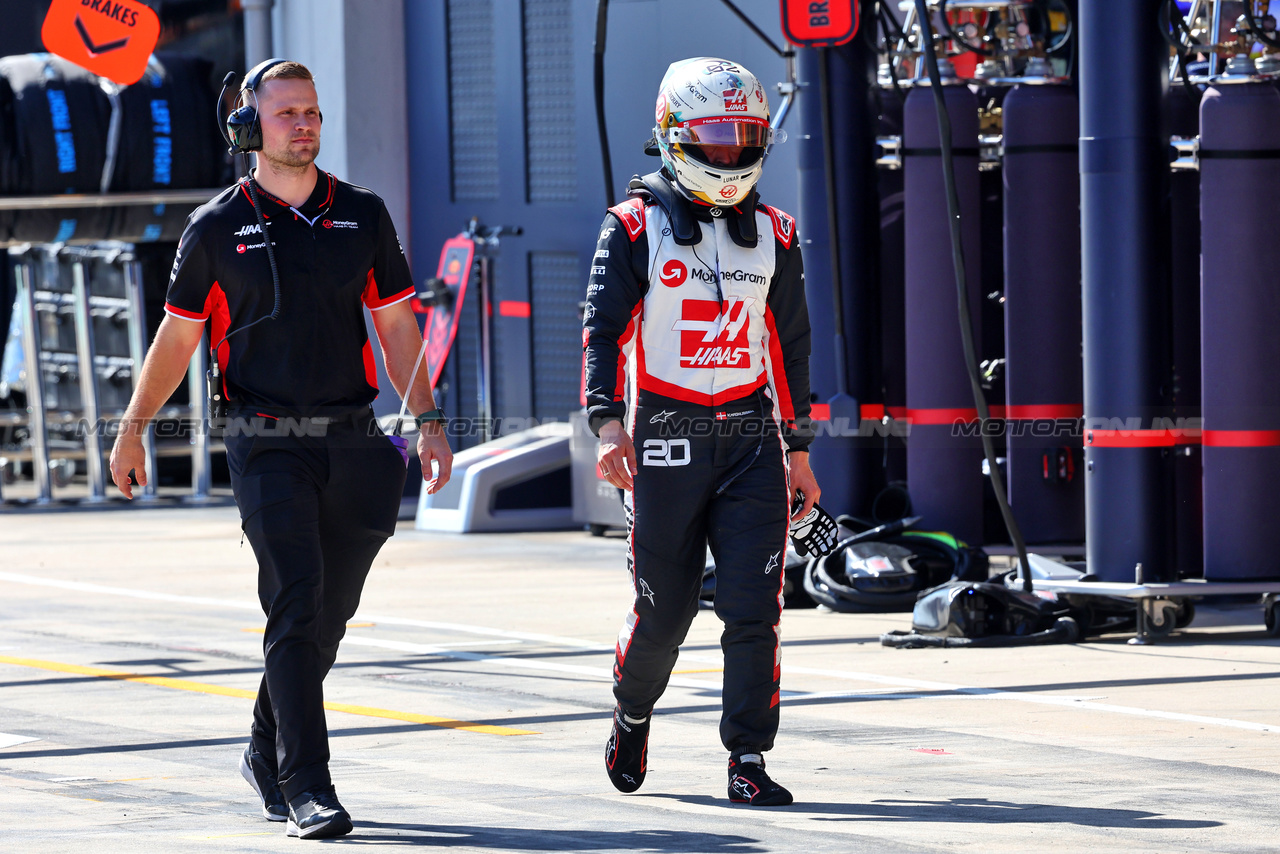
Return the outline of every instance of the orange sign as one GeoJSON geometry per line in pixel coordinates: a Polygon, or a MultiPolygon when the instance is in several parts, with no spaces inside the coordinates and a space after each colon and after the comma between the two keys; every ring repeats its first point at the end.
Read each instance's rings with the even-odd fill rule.
{"type": "Polygon", "coordinates": [[[853,38],[858,28],[859,18],[859,0],[781,0],[782,26],[784,36],[791,44],[802,47],[832,47],[846,43],[853,38]]]}
{"type": "Polygon", "coordinates": [[[53,0],[44,21],[41,33],[44,45],[51,52],[93,73],[124,85],[135,83],[142,77],[148,60],[158,40],[161,26],[156,12],[139,0],[53,0]]]}

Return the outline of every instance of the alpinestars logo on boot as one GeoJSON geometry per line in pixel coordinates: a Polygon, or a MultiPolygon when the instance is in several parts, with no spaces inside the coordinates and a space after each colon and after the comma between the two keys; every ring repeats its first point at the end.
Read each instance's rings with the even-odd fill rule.
{"type": "Polygon", "coordinates": [[[716,300],[684,300],[682,304],[682,317],[673,324],[672,330],[680,332],[680,361],[682,366],[709,368],[724,367],[739,368],[748,367],[750,350],[747,333],[750,317],[750,308],[756,298],[731,297],[725,304],[724,312],[716,300]]]}

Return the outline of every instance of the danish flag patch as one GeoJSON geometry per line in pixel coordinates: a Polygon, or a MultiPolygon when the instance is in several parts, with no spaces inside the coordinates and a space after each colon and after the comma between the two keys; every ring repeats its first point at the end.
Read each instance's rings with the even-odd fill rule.
{"type": "Polygon", "coordinates": [[[643,199],[633,197],[608,209],[620,220],[626,230],[631,242],[635,242],[645,228],[646,222],[643,199]]]}
{"type": "Polygon", "coordinates": [[[795,234],[795,219],[784,212],[768,205],[759,205],[768,213],[773,223],[775,236],[784,247],[789,249],[795,234]]]}

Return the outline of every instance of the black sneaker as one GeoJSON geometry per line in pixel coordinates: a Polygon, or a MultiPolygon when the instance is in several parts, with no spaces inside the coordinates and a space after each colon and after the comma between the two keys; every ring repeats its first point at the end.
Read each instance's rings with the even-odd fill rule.
{"type": "Polygon", "coordinates": [[[626,720],[620,705],[614,711],[612,732],[606,746],[605,758],[608,775],[615,788],[624,793],[634,792],[641,786],[646,776],[647,747],[651,715],[640,724],[626,720]]]}
{"type": "Polygon", "coordinates": [[[288,805],[278,785],[276,775],[268,766],[264,757],[254,749],[251,742],[242,755],[240,765],[240,772],[261,799],[263,816],[270,821],[282,822],[288,820],[288,805]]]}
{"type": "Polygon", "coordinates": [[[349,814],[338,801],[332,785],[309,792],[304,792],[289,801],[289,812],[286,836],[308,839],[330,838],[345,835],[354,828],[349,814]]]}
{"type": "Polygon", "coordinates": [[[788,790],[774,782],[765,771],[763,757],[759,754],[745,754],[736,758],[730,758],[728,769],[728,796],[731,802],[760,806],[785,806],[793,803],[793,796],[788,790]]]}

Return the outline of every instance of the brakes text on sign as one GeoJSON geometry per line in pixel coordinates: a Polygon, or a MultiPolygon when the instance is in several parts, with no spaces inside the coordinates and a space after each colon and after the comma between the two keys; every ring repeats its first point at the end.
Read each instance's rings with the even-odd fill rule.
{"type": "Polygon", "coordinates": [[[41,30],[42,42],[49,51],[93,73],[123,85],[130,85],[141,78],[159,37],[161,26],[157,14],[140,0],[52,0],[41,30]]]}
{"type": "Polygon", "coordinates": [[[858,4],[852,0],[781,0],[782,28],[786,39],[793,45],[811,47],[828,47],[840,45],[852,39],[858,28],[858,4]]]}

